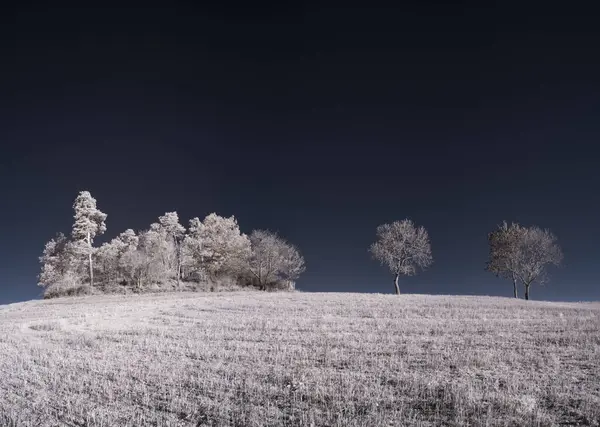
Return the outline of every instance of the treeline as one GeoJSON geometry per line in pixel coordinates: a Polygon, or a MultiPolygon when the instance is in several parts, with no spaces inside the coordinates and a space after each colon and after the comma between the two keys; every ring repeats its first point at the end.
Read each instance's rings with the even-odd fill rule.
{"type": "MultiPolygon", "coordinates": [[[[38,284],[45,289],[45,297],[100,292],[139,292],[169,290],[214,290],[225,286],[254,287],[262,290],[293,289],[298,278],[305,270],[304,259],[296,248],[274,233],[263,230],[255,230],[248,236],[242,233],[234,216],[225,218],[213,213],[202,221],[198,218],[191,219],[187,228],[180,224],[177,212],[167,212],[147,229],[137,233],[129,229],[110,241],[98,247],[94,246],[94,239],[106,231],[106,215],[97,208],[96,201],[88,191],[81,191],[73,204],[75,220],[69,237],[60,233],[46,244],[40,260],[42,266],[38,284]]],[[[525,299],[529,299],[531,284],[536,283],[543,284],[547,278],[547,266],[561,264],[562,252],[553,233],[535,226],[529,227],[505,222],[488,235],[489,247],[489,259],[485,268],[497,276],[510,279],[513,285],[513,296],[518,299],[518,284],[523,286],[525,299]]],[[[400,294],[400,276],[411,276],[431,265],[433,260],[428,232],[424,227],[418,227],[409,219],[379,226],[376,231],[377,240],[370,248],[373,257],[389,268],[393,275],[396,294],[400,294]]]]}
{"type": "Polygon", "coordinates": [[[60,233],[46,244],[40,260],[41,268],[38,284],[43,287],[46,298],[68,295],[97,293],[139,292],[177,290],[214,290],[219,287],[230,286],[254,287],[262,290],[289,289],[294,288],[296,279],[306,270],[304,260],[297,248],[276,234],[266,230],[255,230],[249,236],[242,233],[234,216],[226,218],[213,213],[202,220],[195,218],[191,219],[187,228],[181,224],[177,212],[167,212],[147,229],[137,233],[131,229],[126,230],[110,241],[98,247],[94,246],[94,239],[106,231],[106,214],[97,209],[97,202],[88,191],[81,191],[74,202],[74,222],[70,235],[60,233]]]}

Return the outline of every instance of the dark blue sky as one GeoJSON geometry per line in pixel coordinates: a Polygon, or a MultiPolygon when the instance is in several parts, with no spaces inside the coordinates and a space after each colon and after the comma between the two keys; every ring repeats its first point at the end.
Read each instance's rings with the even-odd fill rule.
{"type": "Polygon", "coordinates": [[[566,260],[547,286],[532,289],[533,299],[598,299],[600,220],[599,190],[600,80],[598,19],[593,10],[526,9],[522,4],[482,7],[480,2],[420,2],[394,9],[337,9],[305,3],[289,9],[278,2],[260,7],[201,7],[174,2],[163,8],[64,8],[24,4],[0,12],[0,303],[36,298],[41,290],[36,287],[37,261],[45,242],[59,231],[70,232],[73,201],[78,191],[88,189],[97,198],[99,208],[108,214],[106,240],[127,228],[143,229],[166,211],[177,210],[183,220],[213,212],[236,216],[244,232],[257,228],[275,229],[301,248],[309,268],[297,285],[308,291],[393,292],[392,278],[367,252],[378,224],[408,217],[429,230],[435,262],[427,272],[400,282],[403,292],[511,295],[511,284],[486,273],[487,233],[504,219],[551,228],[560,239],[566,260]]]}

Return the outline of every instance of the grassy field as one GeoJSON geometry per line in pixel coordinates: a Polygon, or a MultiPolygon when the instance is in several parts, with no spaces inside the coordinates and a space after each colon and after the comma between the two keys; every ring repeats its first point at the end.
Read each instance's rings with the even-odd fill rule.
{"type": "Polygon", "coordinates": [[[515,426],[600,425],[600,303],[551,303],[487,297],[352,294],[266,293],[226,293],[85,297],[30,302],[0,306],[0,425],[14,426],[358,426],[515,426]]]}

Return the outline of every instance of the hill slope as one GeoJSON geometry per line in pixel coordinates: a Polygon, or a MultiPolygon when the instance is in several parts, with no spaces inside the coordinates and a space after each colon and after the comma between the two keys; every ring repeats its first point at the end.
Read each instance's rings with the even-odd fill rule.
{"type": "Polygon", "coordinates": [[[552,425],[563,423],[597,426],[600,419],[600,304],[547,303],[486,297],[453,297],[449,296],[285,293],[273,294],[233,293],[90,297],[31,302],[0,306],[0,424],[28,425],[119,426],[131,425],[232,426],[304,425],[309,426],[426,425],[552,425]]]}

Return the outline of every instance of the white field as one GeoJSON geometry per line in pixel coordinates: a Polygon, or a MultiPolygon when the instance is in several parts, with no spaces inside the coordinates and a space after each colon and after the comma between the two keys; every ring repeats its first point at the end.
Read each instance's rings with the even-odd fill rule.
{"type": "Polygon", "coordinates": [[[600,425],[600,304],[529,302],[503,298],[406,295],[278,293],[239,292],[235,293],[188,293],[133,296],[99,296],[39,301],[0,306],[0,425],[14,426],[384,426],[509,426],[600,425]]]}

